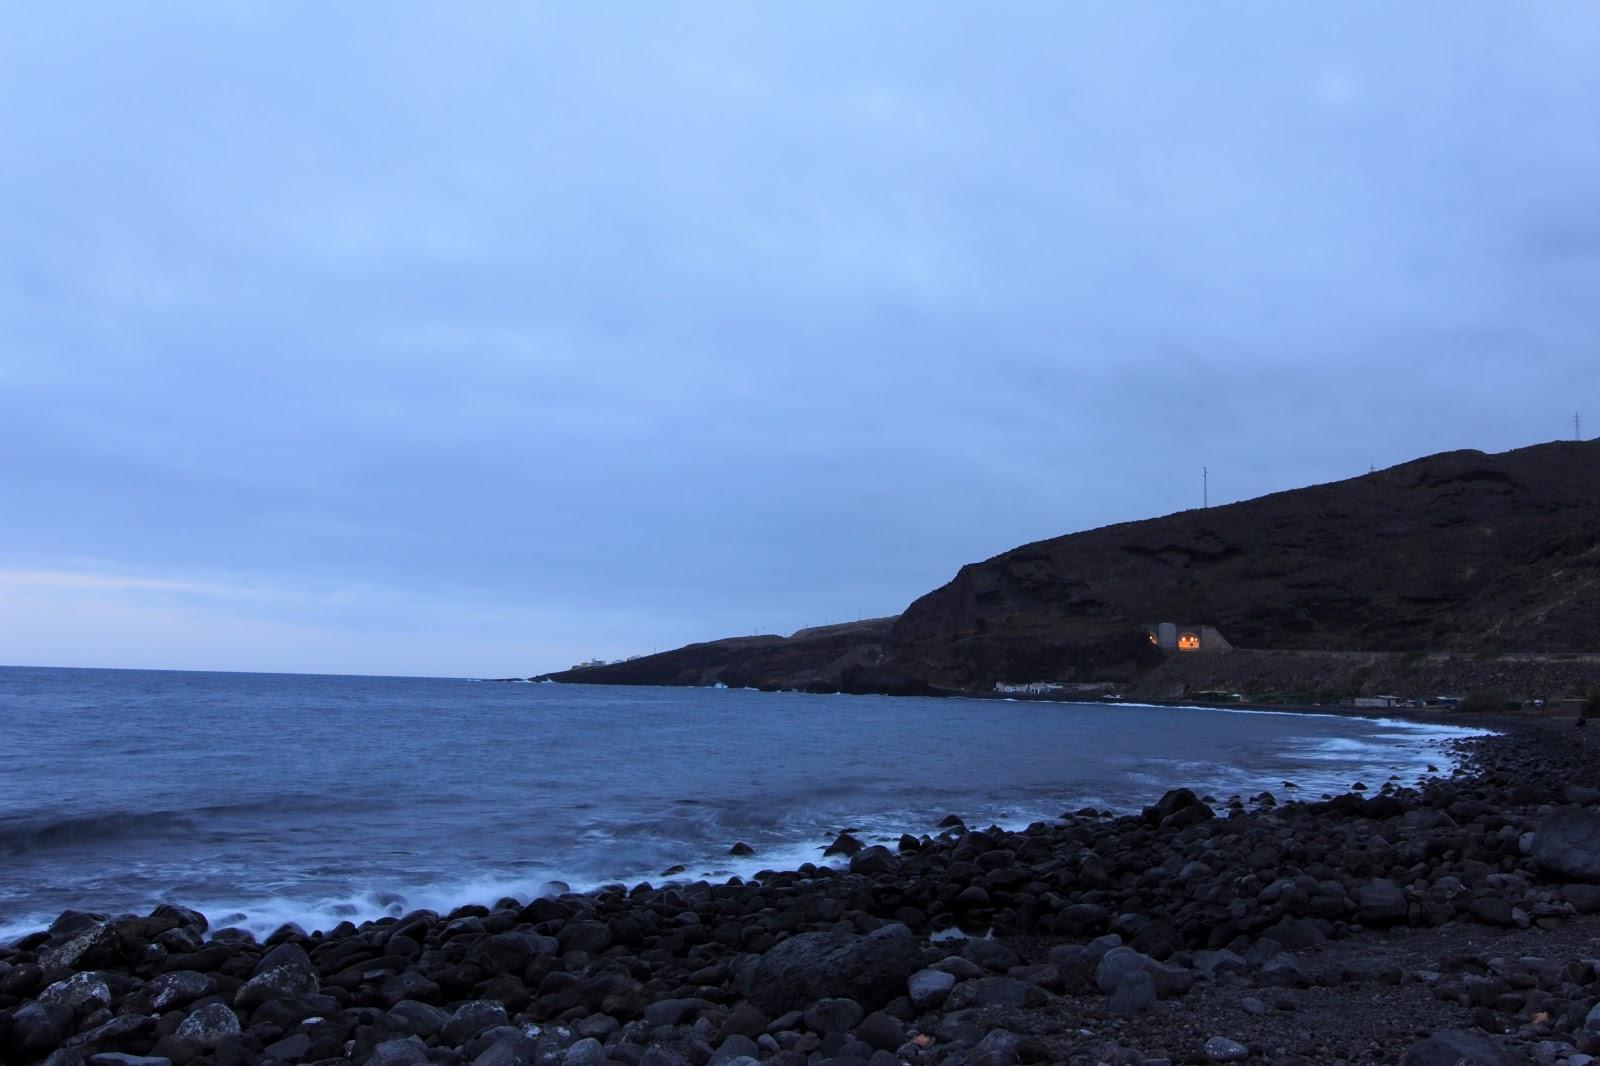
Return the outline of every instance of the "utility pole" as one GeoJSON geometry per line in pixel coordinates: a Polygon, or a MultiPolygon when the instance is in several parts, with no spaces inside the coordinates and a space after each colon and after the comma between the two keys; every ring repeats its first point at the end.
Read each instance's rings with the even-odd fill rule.
{"type": "Polygon", "coordinates": [[[1209,505],[1208,498],[1208,467],[1203,466],[1202,470],[1203,488],[1203,509],[1208,509],[1209,505]]]}
{"type": "Polygon", "coordinates": [[[1581,413],[1575,412],[1573,417],[1574,427],[1574,441],[1582,441],[1581,432],[1581,413]]]}

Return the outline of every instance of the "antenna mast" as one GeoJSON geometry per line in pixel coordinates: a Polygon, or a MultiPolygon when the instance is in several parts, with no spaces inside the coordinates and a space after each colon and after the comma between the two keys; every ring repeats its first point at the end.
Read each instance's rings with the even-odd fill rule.
{"type": "Polygon", "coordinates": [[[1575,412],[1573,417],[1574,427],[1574,441],[1582,441],[1581,432],[1581,413],[1575,412]]]}
{"type": "Polygon", "coordinates": [[[1202,470],[1203,488],[1203,509],[1208,509],[1209,505],[1208,498],[1208,467],[1203,466],[1202,470]]]}

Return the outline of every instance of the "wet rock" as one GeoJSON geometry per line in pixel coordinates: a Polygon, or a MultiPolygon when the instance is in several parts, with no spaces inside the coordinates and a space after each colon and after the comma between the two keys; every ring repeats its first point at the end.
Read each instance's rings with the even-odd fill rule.
{"type": "Polygon", "coordinates": [[[1291,951],[1316,946],[1326,941],[1326,936],[1314,922],[1306,919],[1286,918],[1261,933],[1262,938],[1275,941],[1285,949],[1291,951]]]}
{"type": "Polygon", "coordinates": [[[837,996],[853,999],[868,1009],[880,1008],[905,989],[907,978],[922,968],[923,954],[917,940],[906,936],[862,936],[832,932],[816,932],[793,935],[764,954],[751,973],[750,1001],[769,1014],[804,1008],[819,999],[837,996]]]}
{"type": "Polygon", "coordinates": [[[1469,912],[1475,919],[1483,923],[1503,927],[1509,927],[1517,924],[1515,918],[1515,909],[1511,903],[1503,898],[1490,896],[1473,899],[1469,907],[1469,912]]]}
{"type": "Polygon", "coordinates": [[[1214,811],[1187,788],[1168,790],[1155,804],[1143,809],[1142,816],[1146,823],[1167,828],[1179,828],[1214,818],[1214,811]]]}
{"type": "Polygon", "coordinates": [[[1111,995],[1129,973],[1142,971],[1150,975],[1160,998],[1166,998],[1181,995],[1191,987],[1194,977],[1187,971],[1160,963],[1128,947],[1114,947],[1102,957],[1095,971],[1095,983],[1102,993],[1111,995]]]}
{"type": "Polygon", "coordinates": [[[853,856],[864,848],[864,844],[849,833],[845,832],[838,835],[832,843],[825,847],[823,853],[825,857],[836,855],[853,856]]]}
{"type": "Polygon", "coordinates": [[[905,1043],[908,1037],[905,1025],[897,1018],[879,1010],[867,1016],[856,1028],[856,1037],[875,1050],[893,1052],[905,1043]]]}
{"type": "Polygon", "coordinates": [[[309,1033],[299,1032],[291,1035],[269,1045],[263,1050],[266,1055],[281,1062],[291,1063],[298,1062],[306,1057],[311,1049],[313,1041],[309,1033]]]}
{"type": "Polygon", "coordinates": [[[444,996],[440,985],[419,973],[409,971],[383,979],[379,987],[378,997],[387,1006],[392,1006],[406,1000],[435,1004],[443,1002],[444,996]]]}
{"type": "Polygon", "coordinates": [[[964,910],[984,910],[990,908],[992,902],[989,893],[982,887],[978,885],[969,885],[957,895],[955,902],[956,908],[964,910]]]}
{"type": "Polygon", "coordinates": [[[860,1004],[849,998],[833,997],[819,1000],[803,1011],[804,1024],[812,1031],[823,1034],[848,1031],[861,1022],[865,1014],[860,1004]]]}
{"type": "Polygon", "coordinates": [[[1402,888],[1394,880],[1381,878],[1370,881],[1362,888],[1357,897],[1359,919],[1364,925],[1381,926],[1406,923],[1408,913],[1408,901],[1402,888]]]}
{"type": "Polygon", "coordinates": [[[951,993],[946,1003],[946,1009],[954,1011],[986,1006],[1023,1007],[1029,1002],[1030,985],[1012,978],[988,976],[959,983],[951,993]]]}
{"type": "Polygon", "coordinates": [[[1444,1030],[1412,1045],[1401,1060],[1401,1066],[1515,1066],[1516,1058],[1504,1052],[1486,1038],[1461,1030],[1444,1030]]]}
{"type": "Polygon", "coordinates": [[[1208,1062],[1227,1063],[1244,1061],[1250,1056],[1248,1047],[1232,1039],[1220,1036],[1213,1036],[1205,1041],[1202,1052],[1208,1062]]]}
{"type": "Polygon", "coordinates": [[[112,999],[111,990],[104,977],[98,973],[91,971],[77,974],[48,986],[39,993],[37,999],[41,1003],[58,1005],[75,1015],[85,1014],[94,1009],[111,1007],[112,999]]]}
{"type": "Polygon", "coordinates": [[[110,923],[100,922],[81,929],[60,945],[40,952],[39,964],[44,973],[76,971],[106,966],[118,962],[120,955],[120,941],[110,923]]]}
{"type": "Polygon", "coordinates": [[[728,854],[732,856],[748,856],[755,854],[755,849],[747,843],[740,841],[730,847],[728,854]]]}
{"type": "Polygon", "coordinates": [[[943,1004],[957,982],[956,976],[938,969],[924,969],[913,974],[908,980],[909,995],[912,1003],[918,1010],[929,1010],[936,1009],[943,1004]]]}
{"type": "Polygon", "coordinates": [[[581,951],[593,955],[604,951],[612,943],[613,935],[608,924],[598,921],[574,921],[566,924],[557,938],[562,955],[574,951],[581,951]]]}
{"type": "Polygon", "coordinates": [[[697,998],[678,998],[657,1001],[644,1008],[643,1017],[648,1024],[654,1026],[682,1024],[686,1019],[714,1006],[708,1000],[697,998]]]}
{"type": "Polygon", "coordinates": [[[427,1039],[441,1033],[452,1017],[451,1013],[431,1004],[413,1000],[401,1000],[389,1008],[389,1014],[405,1019],[417,1036],[427,1039]]]}
{"type": "MultiPolygon", "coordinates": [[[[132,1014],[108,1018],[65,1040],[62,1047],[80,1048],[85,1051],[110,1050],[125,1042],[144,1036],[155,1028],[155,1020],[149,1016],[132,1014]]],[[[92,1023],[96,1020],[92,1015],[88,1022],[92,1023]]]]}
{"type": "Polygon", "coordinates": [[[177,1028],[176,1035],[183,1042],[201,1050],[212,1050],[229,1037],[240,1035],[241,1030],[238,1017],[232,1009],[222,1003],[212,1002],[199,1007],[188,1015],[177,1028]]]}
{"type": "Polygon", "coordinates": [[[740,1003],[731,1010],[724,1020],[718,1034],[723,1039],[731,1035],[740,1035],[755,1039],[767,1032],[769,1021],[768,1016],[750,1003],[740,1003]]]}
{"type": "Polygon", "coordinates": [[[1586,883],[1600,883],[1600,814],[1581,807],[1565,807],[1551,812],[1537,826],[1531,855],[1535,863],[1547,873],[1586,883]]]}
{"type": "Polygon", "coordinates": [[[1115,1017],[1134,1017],[1145,1013],[1154,1007],[1158,997],[1154,979],[1144,970],[1132,970],[1121,977],[1110,997],[1108,1008],[1115,1017]]]}
{"type": "Polygon", "coordinates": [[[850,860],[849,868],[852,873],[868,875],[883,875],[897,873],[901,866],[901,860],[886,848],[880,845],[874,845],[857,852],[850,860]]]}
{"type": "Polygon", "coordinates": [[[984,1036],[973,1049],[971,1061],[977,1066],[1013,1066],[1020,1060],[1019,1051],[1020,1038],[1016,1034],[1004,1029],[994,1029],[984,1036]]]}
{"type": "Polygon", "coordinates": [[[189,970],[180,970],[159,975],[148,984],[145,991],[149,996],[152,1009],[161,1012],[186,1005],[196,1000],[212,994],[216,991],[216,981],[211,975],[189,970]]]}
{"type": "Polygon", "coordinates": [[[70,1012],[61,1007],[35,1002],[24,1005],[11,1014],[11,1046],[20,1061],[42,1057],[57,1046],[65,1036],[71,1020],[70,1012]]]}
{"type": "Polygon", "coordinates": [[[462,1045],[486,1030],[507,1025],[509,1020],[505,1006],[501,1003],[484,1000],[475,1000],[460,1005],[440,1030],[440,1038],[443,1043],[455,1046],[462,1045]]]}
{"type": "Polygon", "coordinates": [[[295,962],[285,965],[277,966],[252,978],[240,987],[234,998],[234,1005],[239,1008],[250,1009],[272,1000],[288,998],[300,995],[313,994],[320,992],[320,981],[308,961],[305,965],[295,962]]]}
{"type": "Polygon", "coordinates": [[[413,1036],[388,1040],[376,1045],[366,1062],[366,1066],[419,1066],[429,1063],[426,1045],[418,1038],[413,1036]]]}
{"type": "Polygon", "coordinates": [[[593,1038],[585,1038],[577,1041],[567,1048],[561,1060],[562,1066],[605,1066],[607,1056],[604,1048],[600,1041],[593,1038]]]}

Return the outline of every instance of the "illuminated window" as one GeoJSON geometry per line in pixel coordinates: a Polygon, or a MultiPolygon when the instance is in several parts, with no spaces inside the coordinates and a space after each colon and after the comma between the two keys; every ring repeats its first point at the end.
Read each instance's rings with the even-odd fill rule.
{"type": "Polygon", "coordinates": [[[1191,633],[1184,633],[1179,637],[1178,645],[1181,650],[1198,650],[1200,646],[1200,641],[1198,635],[1191,633]]]}

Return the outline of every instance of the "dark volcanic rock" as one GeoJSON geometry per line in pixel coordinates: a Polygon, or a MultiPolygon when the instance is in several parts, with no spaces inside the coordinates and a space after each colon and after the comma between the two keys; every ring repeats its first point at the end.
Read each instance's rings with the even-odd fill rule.
{"type": "Polygon", "coordinates": [[[878,1009],[906,991],[906,979],[923,967],[923,952],[915,939],[905,936],[859,936],[843,933],[817,932],[795,935],[764,954],[752,973],[750,1000],[770,1015],[803,1009],[821,998],[838,997],[852,999],[868,1010],[878,1009]]]}
{"type": "Polygon", "coordinates": [[[1444,1030],[1413,1045],[1401,1060],[1401,1066],[1516,1066],[1517,1058],[1502,1051],[1482,1036],[1460,1030],[1444,1030]]]}
{"type": "Polygon", "coordinates": [[[1534,835],[1532,855],[1535,862],[1546,872],[1581,882],[1600,883],[1600,814],[1581,807],[1566,807],[1552,812],[1539,825],[1534,835]]]}

